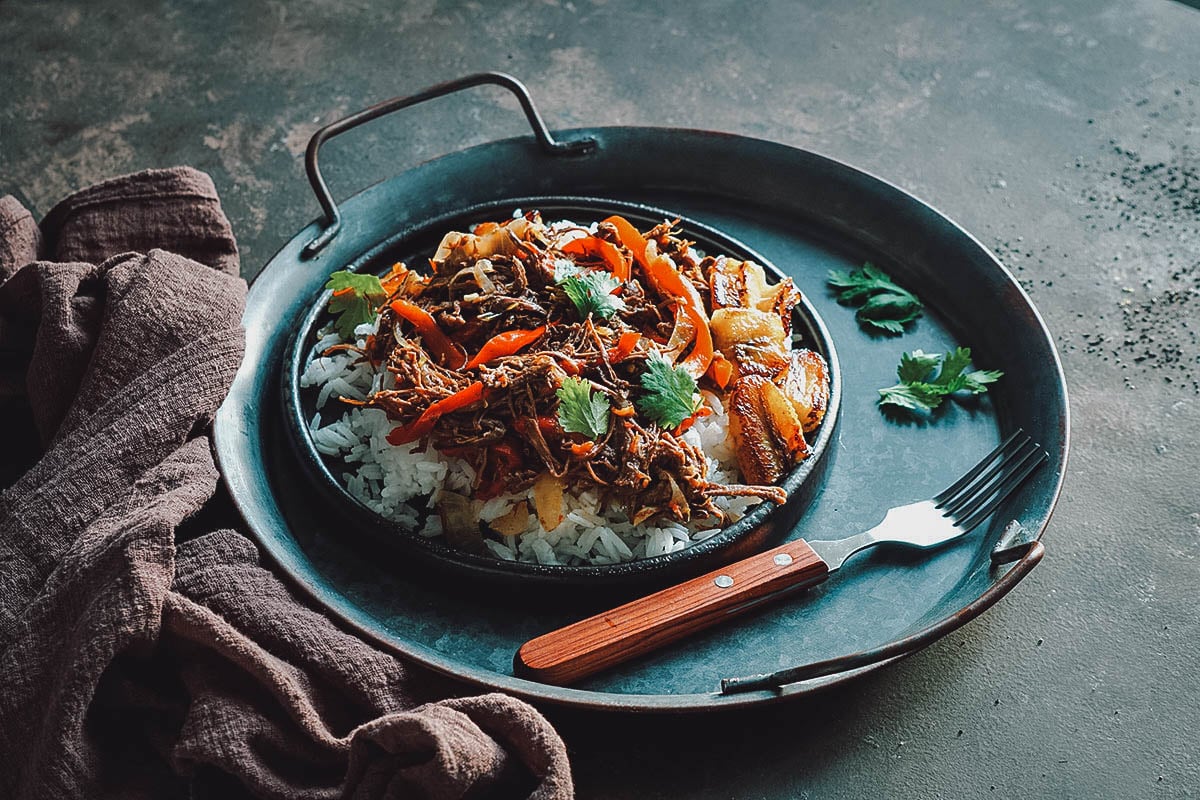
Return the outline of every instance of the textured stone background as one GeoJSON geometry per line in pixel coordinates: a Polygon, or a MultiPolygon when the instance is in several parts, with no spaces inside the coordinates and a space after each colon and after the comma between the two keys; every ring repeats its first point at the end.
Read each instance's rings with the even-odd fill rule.
{"type": "MultiPolygon", "coordinates": [[[[96,0],[31,3],[0,0],[0,186],[43,214],[61,195],[96,180],[145,167],[191,164],[213,174],[241,243],[247,278],[318,211],[303,179],[302,148],[316,127],[371,102],[480,69],[504,69],[527,81],[551,126],[631,124],[719,129],[817,150],[879,174],[933,203],[994,249],[1028,289],[1058,341],[1072,393],[1073,451],[1065,493],[1046,537],[1048,557],[1016,591],[979,620],[897,666],[812,700],[762,712],[673,719],[606,717],[551,711],[571,746],[581,797],[1191,797],[1200,791],[1197,586],[1200,581],[1200,157],[1200,12],[1165,0],[1086,2],[739,3],[572,0],[515,3],[338,1],[209,3],[96,0]]],[[[335,191],[343,194],[443,152],[525,131],[499,90],[477,90],[345,136],[324,154],[335,191]]]]}

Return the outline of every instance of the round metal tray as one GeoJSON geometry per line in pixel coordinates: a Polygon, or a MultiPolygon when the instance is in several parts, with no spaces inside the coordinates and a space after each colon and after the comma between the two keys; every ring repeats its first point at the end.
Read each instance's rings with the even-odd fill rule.
{"type": "Polygon", "coordinates": [[[565,132],[560,138],[595,140],[588,152],[551,156],[534,136],[495,142],[448,155],[375,185],[340,205],[341,229],[310,256],[304,250],[328,226],[315,222],[289,242],[258,277],[247,296],[247,355],[215,424],[216,449],[224,478],[251,531],[282,573],[337,619],[383,646],[469,683],[533,699],[585,708],[648,711],[704,710],[772,702],[854,677],[916,650],[981,613],[1025,576],[1042,556],[1040,538],[1059,494],[1066,462],[1069,426],[1065,382],[1050,336],[1025,293],[986,248],[937,211],[888,183],[822,156],[782,145],[726,134],[659,128],[603,128],[565,132]],[[468,208],[504,211],[580,196],[673,210],[742,242],[792,276],[827,324],[843,364],[842,414],[815,497],[785,538],[839,538],[876,524],[887,507],[927,496],[950,483],[1015,427],[1024,427],[1047,449],[1051,461],[1003,505],[988,524],[930,556],[881,549],[855,558],[826,584],[568,689],[514,677],[511,658],[523,641],[604,608],[612,599],[578,598],[556,603],[514,593],[482,590],[366,543],[307,489],[280,418],[280,386],[288,345],[330,270],[369,262],[437,219],[450,219],[468,208]],[[971,346],[977,365],[1007,373],[987,396],[920,422],[887,417],[876,407],[877,388],[892,384],[901,351],[944,351],[956,345],[971,346]],[[875,338],[859,329],[852,310],[839,307],[823,285],[829,269],[852,269],[870,259],[926,300],[927,312],[903,338],[875,338]],[[1031,543],[1016,562],[996,565],[990,556],[1003,531],[1019,525],[1031,543]],[[723,695],[721,679],[778,672],[779,688],[723,695]]]}

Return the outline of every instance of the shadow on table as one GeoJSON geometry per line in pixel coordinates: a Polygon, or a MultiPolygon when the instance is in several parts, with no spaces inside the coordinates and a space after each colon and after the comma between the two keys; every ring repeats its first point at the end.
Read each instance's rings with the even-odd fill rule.
{"type": "Polygon", "coordinates": [[[932,673],[929,655],[919,653],[896,665],[831,688],[759,708],[676,715],[608,714],[549,708],[542,709],[566,741],[580,798],[682,798],[800,797],[810,787],[852,778],[853,764],[864,761],[860,753],[902,746],[902,741],[891,741],[885,731],[894,727],[888,716],[913,714],[942,689],[932,673]]]}

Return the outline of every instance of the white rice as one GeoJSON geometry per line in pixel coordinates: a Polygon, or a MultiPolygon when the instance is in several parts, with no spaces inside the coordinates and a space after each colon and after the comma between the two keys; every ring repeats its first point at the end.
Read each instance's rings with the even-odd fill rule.
{"type": "MultiPolygon", "coordinates": [[[[419,453],[420,442],[399,446],[389,444],[385,437],[397,425],[380,409],[341,406],[337,397],[363,399],[386,381],[366,361],[357,363],[356,353],[338,353],[313,358],[300,378],[301,387],[317,390],[317,413],[308,426],[317,451],[332,459],[340,458],[347,467],[340,477],[350,493],[379,514],[431,538],[443,534],[435,505],[440,487],[469,495],[476,474],[470,465],[460,458],[443,455],[431,447],[419,453]],[[337,417],[324,423],[322,414],[337,417]]],[[[524,531],[513,537],[484,538],[489,553],[498,559],[560,565],[613,564],[675,552],[715,535],[724,526],[741,518],[759,499],[746,497],[715,497],[713,503],[725,513],[725,520],[705,516],[686,523],[660,520],[634,527],[624,508],[600,507],[596,491],[588,490],[579,495],[564,495],[564,521],[547,532],[532,512],[524,531]]],[[[728,433],[728,417],[717,395],[705,390],[701,395],[714,413],[698,420],[681,438],[705,452],[708,462],[707,479],[714,483],[739,483],[740,477],[728,433]]],[[[476,517],[486,523],[508,513],[515,504],[526,500],[533,509],[531,490],[474,502],[476,517]]],[[[336,333],[325,331],[313,351],[318,354],[340,341],[336,333]]],[[[373,325],[361,325],[355,331],[360,348],[373,325]]]]}

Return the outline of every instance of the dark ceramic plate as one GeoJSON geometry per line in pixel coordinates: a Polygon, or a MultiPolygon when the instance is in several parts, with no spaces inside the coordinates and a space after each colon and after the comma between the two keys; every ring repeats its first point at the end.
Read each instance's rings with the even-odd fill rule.
{"type": "Polygon", "coordinates": [[[567,132],[565,138],[590,137],[596,144],[588,153],[549,156],[532,136],[490,143],[437,159],[367,189],[342,204],[342,227],[312,259],[304,249],[326,226],[314,222],[285,246],[251,286],[245,316],[247,356],[216,421],[215,440],[223,476],[251,532],[282,573],[342,623],[395,652],[478,686],[582,708],[648,711],[708,710],[778,701],[860,675],[924,646],[988,609],[1034,567],[1044,551],[1039,540],[1059,494],[1066,463],[1069,426],[1065,384],[1052,340],[1023,290],[988,250],[942,214],[883,180],[810,152],[744,137],[675,129],[612,128],[567,132]],[[1015,428],[1022,427],[1046,447],[1051,461],[1004,503],[988,523],[930,555],[879,549],[856,557],[826,584],[566,690],[514,677],[512,655],[525,640],[605,608],[611,597],[549,602],[474,587],[368,543],[308,487],[279,410],[289,340],[300,330],[328,273],[344,264],[367,264],[434,220],[452,219],[469,209],[510,209],[533,198],[579,197],[669,209],[751,248],[793,278],[826,323],[842,364],[841,417],[825,458],[825,473],[804,513],[783,537],[838,538],[875,525],[888,507],[928,496],[950,483],[1015,428]],[[977,365],[1007,373],[987,396],[920,422],[891,419],[878,410],[876,389],[892,383],[903,350],[944,351],[958,344],[972,347],[977,365]],[[883,267],[926,300],[927,312],[901,340],[868,336],[823,288],[827,270],[855,268],[867,259],[883,267]],[[1015,562],[995,565],[990,556],[1004,528],[1022,527],[1033,545],[1015,562]],[[741,694],[722,694],[721,679],[778,671],[782,687],[741,694]]]}
{"type": "MultiPolygon", "coordinates": [[[[303,320],[290,347],[282,393],[289,432],[299,465],[326,502],[353,522],[354,531],[371,537],[378,545],[396,551],[397,560],[417,560],[448,573],[446,578],[509,583],[518,590],[538,588],[586,591],[590,593],[652,588],[693,576],[766,547],[790,530],[819,486],[824,457],[833,438],[840,401],[840,370],[834,346],[820,317],[806,298],[796,306],[792,333],[797,346],[808,347],[823,355],[830,369],[830,401],[823,424],[810,438],[811,454],[781,482],[789,501],[782,507],[760,502],[743,518],[712,537],[670,554],[611,565],[571,566],[505,561],[456,549],[439,537],[431,539],[379,515],[346,490],[339,476],[345,463],[319,455],[306,423],[314,417],[316,391],[301,389],[298,379],[311,360],[320,329],[331,320],[326,310],[330,292],[320,294],[303,320]]],[[[619,213],[644,230],[680,215],[667,210],[587,198],[525,198],[497,207],[473,208],[450,219],[437,219],[395,242],[381,255],[350,267],[380,275],[396,261],[420,265],[434,252],[443,235],[449,230],[469,230],[479,222],[509,218],[515,208],[541,211],[544,220],[568,219],[585,224],[619,213]]],[[[705,253],[729,255],[763,264],[772,283],[784,275],[753,249],[687,218],[680,223],[680,233],[705,253]]]]}

